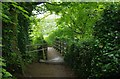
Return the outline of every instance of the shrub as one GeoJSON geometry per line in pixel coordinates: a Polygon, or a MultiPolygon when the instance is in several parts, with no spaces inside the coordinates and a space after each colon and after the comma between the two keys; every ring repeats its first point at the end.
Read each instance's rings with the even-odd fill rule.
{"type": "Polygon", "coordinates": [[[88,40],[81,42],[75,42],[71,44],[68,48],[68,50],[65,56],[65,60],[77,73],[81,78],[81,79],[85,79],[89,78],[94,79],[92,78],[97,79],[117,79],[119,77],[120,71],[120,64],[119,66],[120,60],[120,19],[119,21],[120,15],[120,8],[117,7],[120,7],[119,3],[115,3],[105,9],[101,19],[100,20],[96,22],[96,24],[93,29],[94,29],[94,35],[93,33],[94,39],[95,40],[88,40]]]}
{"type": "Polygon", "coordinates": [[[96,70],[92,72],[97,75],[94,76],[99,77],[104,77],[106,78],[114,76],[115,78],[115,74],[118,74],[120,70],[119,64],[120,62],[120,58],[119,60],[120,54],[120,35],[119,37],[120,33],[120,19],[119,21],[120,15],[120,8],[117,7],[120,7],[120,5],[118,4],[112,4],[112,5],[105,9],[104,12],[104,13],[101,20],[97,21],[95,26],[94,29],[94,36],[97,40],[96,39],[97,44],[95,46],[101,49],[98,49],[96,53],[96,57],[94,58],[93,59],[94,66],[92,66],[96,68],[96,70]]]}
{"type": "Polygon", "coordinates": [[[79,43],[78,42],[71,44],[68,48],[68,50],[66,54],[65,55],[65,60],[73,69],[74,70],[75,70],[78,75],[82,78],[85,79],[89,76],[91,72],[90,71],[91,67],[91,63],[93,56],[94,58],[93,48],[94,42],[92,41],[86,41],[79,43]]]}

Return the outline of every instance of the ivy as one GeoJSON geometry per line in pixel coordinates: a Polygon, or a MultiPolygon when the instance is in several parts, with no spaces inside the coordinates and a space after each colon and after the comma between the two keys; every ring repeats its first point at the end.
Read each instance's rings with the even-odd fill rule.
{"type": "MultiPolygon", "coordinates": [[[[29,27],[30,21],[29,17],[32,12],[34,6],[29,6],[33,4],[29,3],[21,3],[13,2],[7,3],[3,2],[2,5],[2,26],[3,24],[2,33],[3,37],[2,38],[2,51],[3,49],[2,54],[3,56],[6,61],[5,60],[6,64],[5,70],[4,68],[3,71],[6,72],[6,70],[13,74],[15,73],[19,73],[23,74],[24,72],[24,68],[25,62],[28,60],[23,61],[24,56],[25,58],[26,45],[29,44],[29,40],[28,36],[29,38],[28,30],[30,29],[29,27]],[[28,6],[28,8],[24,7],[27,6],[28,6]]],[[[8,72],[5,76],[10,75],[8,72]]]]}
{"type": "Polygon", "coordinates": [[[0,59],[0,73],[1,71],[0,77],[2,77],[2,79],[7,78],[12,78],[12,75],[7,71],[6,70],[4,67],[6,67],[5,61],[1,56],[0,59]]]}

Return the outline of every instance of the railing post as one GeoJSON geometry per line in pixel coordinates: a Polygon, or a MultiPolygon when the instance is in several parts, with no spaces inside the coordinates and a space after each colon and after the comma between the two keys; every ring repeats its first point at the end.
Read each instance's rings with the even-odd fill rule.
{"type": "Polygon", "coordinates": [[[45,59],[45,51],[43,46],[42,50],[43,56],[44,61],[45,59]]]}
{"type": "Polygon", "coordinates": [[[58,39],[57,41],[57,38],[54,42],[54,46],[53,47],[57,50],[63,55],[65,54],[67,46],[66,48],[66,41],[58,39]]]}
{"type": "Polygon", "coordinates": [[[59,50],[61,54],[61,39],[60,41],[60,50],[59,50]]]}

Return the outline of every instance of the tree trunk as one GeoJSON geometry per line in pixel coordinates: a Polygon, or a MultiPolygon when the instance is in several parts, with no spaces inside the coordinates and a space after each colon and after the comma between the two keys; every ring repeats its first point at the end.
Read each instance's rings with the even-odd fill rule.
{"type": "Polygon", "coordinates": [[[11,23],[9,27],[11,27],[12,31],[12,32],[11,36],[12,34],[11,38],[12,37],[10,41],[11,46],[11,50],[13,50],[12,53],[16,53],[17,58],[16,56],[17,60],[19,60],[21,67],[21,71],[23,75],[24,73],[24,62],[22,60],[22,56],[20,50],[19,52],[18,44],[17,35],[18,37],[17,28],[18,24],[17,26],[18,22],[18,17],[17,19],[18,15],[18,14],[15,9],[11,9],[13,10],[10,10],[10,14],[12,15],[11,19],[13,23],[11,23]]]}

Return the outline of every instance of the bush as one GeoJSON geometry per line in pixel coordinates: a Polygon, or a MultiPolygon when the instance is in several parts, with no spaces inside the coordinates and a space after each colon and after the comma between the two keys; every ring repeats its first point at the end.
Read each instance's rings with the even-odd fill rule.
{"type": "Polygon", "coordinates": [[[92,66],[96,68],[96,70],[94,71],[91,72],[97,75],[94,76],[99,77],[103,77],[108,78],[114,76],[114,77],[119,73],[120,69],[119,65],[120,61],[120,47],[119,49],[120,45],[120,35],[119,37],[120,33],[120,27],[119,29],[120,23],[119,19],[120,17],[120,8],[117,7],[120,7],[120,5],[118,4],[113,4],[104,10],[104,15],[103,13],[102,19],[97,22],[96,23],[96,24],[94,28],[94,36],[97,40],[95,41],[97,42],[95,46],[98,48],[99,48],[96,53],[96,57],[94,58],[93,59],[93,63],[95,64],[92,66]]]}
{"type": "Polygon", "coordinates": [[[73,43],[73,44],[69,46],[67,53],[65,55],[65,60],[73,69],[73,70],[77,71],[76,72],[81,78],[86,79],[90,74],[91,73],[90,70],[92,68],[91,65],[92,58],[94,57],[93,48],[94,42],[92,41],[83,41],[85,42],[77,43],[79,42],[73,43]]]}

